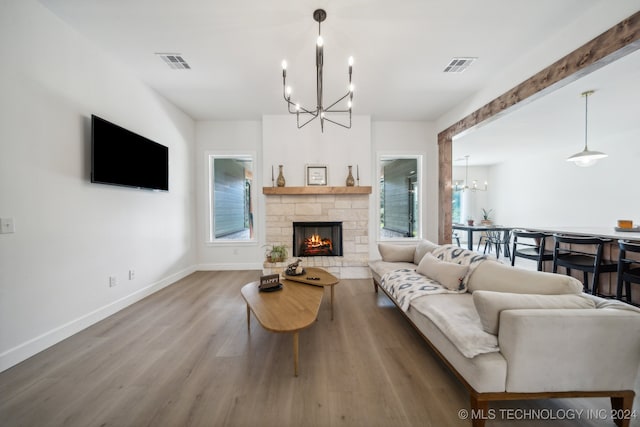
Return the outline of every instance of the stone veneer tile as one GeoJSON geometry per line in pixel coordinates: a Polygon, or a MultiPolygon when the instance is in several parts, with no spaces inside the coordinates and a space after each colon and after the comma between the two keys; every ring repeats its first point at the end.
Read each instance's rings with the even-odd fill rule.
{"type": "Polygon", "coordinates": [[[296,216],[301,215],[322,215],[322,208],[320,204],[316,203],[296,203],[295,206],[294,213],[296,216]]]}
{"type": "Polygon", "coordinates": [[[290,213],[291,213],[292,207],[291,205],[279,204],[267,204],[266,207],[266,215],[286,215],[290,213]]]}
{"type": "MultiPolygon", "coordinates": [[[[277,243],[290,245],[292,238],[292,222],[317,221],[343,221],[343,257],[302,257],[303,265],[311,267],[321,267],[326,269],[337,277],[362,278],[367,278],[371,277],[368,265],[368,232],[369,200],[367,195],[286,195],[282,196],[267,196],[266,201],[267,208],[266,223],[266,241],[268,245],[277,243]]],[[[282,273],[288,264],[294,261],[294,257],[284,262],[275,264],[264,262],[264,274],[282,273]]]]}

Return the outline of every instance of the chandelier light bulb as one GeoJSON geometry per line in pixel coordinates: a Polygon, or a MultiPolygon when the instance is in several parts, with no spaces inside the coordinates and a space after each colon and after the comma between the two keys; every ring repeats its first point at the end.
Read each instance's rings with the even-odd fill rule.
{"type": "Polygon", "coordinates": [[[354,62],[354,60],[353,56],[350,56],[348,59],[348,64],[349,66],[353,66],[354,62]]]}
{"type": "Polygon", "coordinates": [[[281,64],[283,70],[286,70],[288,65],[286,60],[283,60],[281,64]]]}
{"type": "Polygon", "coordinates": [[[322,36],[319,35],[317,39],[317,43],[316,41],[318,47],[322,47],[323,45],[323,40],[322,36]]]}
{"type": "Polygon", "coordinates": [[[286,92],[287,96],[290,96],[292,91],[292,90],[291,86],[287,86],[286,88],[286,92]]]}
{"type": "Polygon", "coordinates": [[[352,94],[353,93],[355,88],[353,84],[351,83],[349,86],[349,90],[352,94]]]}
{"type": "Polygon", "coordinates": [[[348,104],[348,108],[351,109],[352,107],[352,102],[353,101],[349,100],[347,106],[348,104]]]}
{"type": "Polygon", "coordinates": [[[295,106],[296,111],[300,111],[300,104],[298,103],[296,103],[295,106]]]}

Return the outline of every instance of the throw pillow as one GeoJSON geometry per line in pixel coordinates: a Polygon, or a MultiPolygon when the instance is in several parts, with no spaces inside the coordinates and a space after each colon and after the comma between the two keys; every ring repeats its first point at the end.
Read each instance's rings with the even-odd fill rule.
{"type": "Polygon", "coordinates": [[[520,309],[576,309],[595,308],[594,301],[581,295],[575,294],[554,295],[522,294],[478,290],[473,293],[473,301],[480,318],[484,331],[491,334],[497,335],[499,331],[499,322],[500,314],[503,310],[520,309]]]}
{"type": "Polygon", "coordinates": [[[427,253],[422,259],[416,270],[419,273],[439,283],[448,290],[457,291],[464,291],[463,280],[468,271],[468,267],[450,262],[439,260],[430,253],[427,253]]]}
{"type": "Polygon", "coordinates": [[[414,260],[416,245],[399,245],[384,243],[378,243],[378,249],[381,255],[383,261],[390,262],[413,262],[414,260]]]}
{"type": "Polygon", "coordinates": [[[440,246],[428,240],[422,240],[417,245],[415,250],[414,261],[413,259],[414,264],[418,265],[424,256],[426,254],[432,252],[440,246]]]}

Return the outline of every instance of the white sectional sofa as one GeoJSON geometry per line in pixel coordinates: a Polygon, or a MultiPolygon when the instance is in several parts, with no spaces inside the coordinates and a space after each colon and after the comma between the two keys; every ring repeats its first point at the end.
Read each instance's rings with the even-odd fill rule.
{"type": "MultiPolygon", "coordinates": [[[[631,414],[634,396],[634,386],[640,365],[640,310],[618,301],[607,300],[582,293],[582,284],[572,277],[515,268],[476,253],[450,245],[438,246],[425,240],[408,245],[379,244],[382,259],[370,262],[375,292],[382,289],[469,391],[471,399],[472,426],[483,426],[488,414],[489,401],[573,397],[609,397],[615,414],[631,414]]],[[[629,426],[628,418],[614,421],[620,426],[629,426]]]]}

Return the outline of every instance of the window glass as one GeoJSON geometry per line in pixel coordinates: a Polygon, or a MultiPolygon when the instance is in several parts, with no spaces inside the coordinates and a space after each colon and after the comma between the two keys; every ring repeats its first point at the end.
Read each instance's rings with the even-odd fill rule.
{"type": "Polygon", "coordinates": [[[222,242],[229,241],[254,241],[254,160],[252,155],[214,155],[209,155],[210,221],[209,240],[222,242]]]}
{"type": "Polygon", "coordinates": [[[379,221],[380,239],[421,238],[421,175],[420,171],[421,161],[421,156],[403,156],[385,155],[379,157],[378,165],[379,169],[379,191],[380,209],[379,221]]]}
{"type": "Polygon", "coordinates": [[[452,223],[461,223],[461,195],[462,191],[454,188],[452,194],[452,223]]]}

